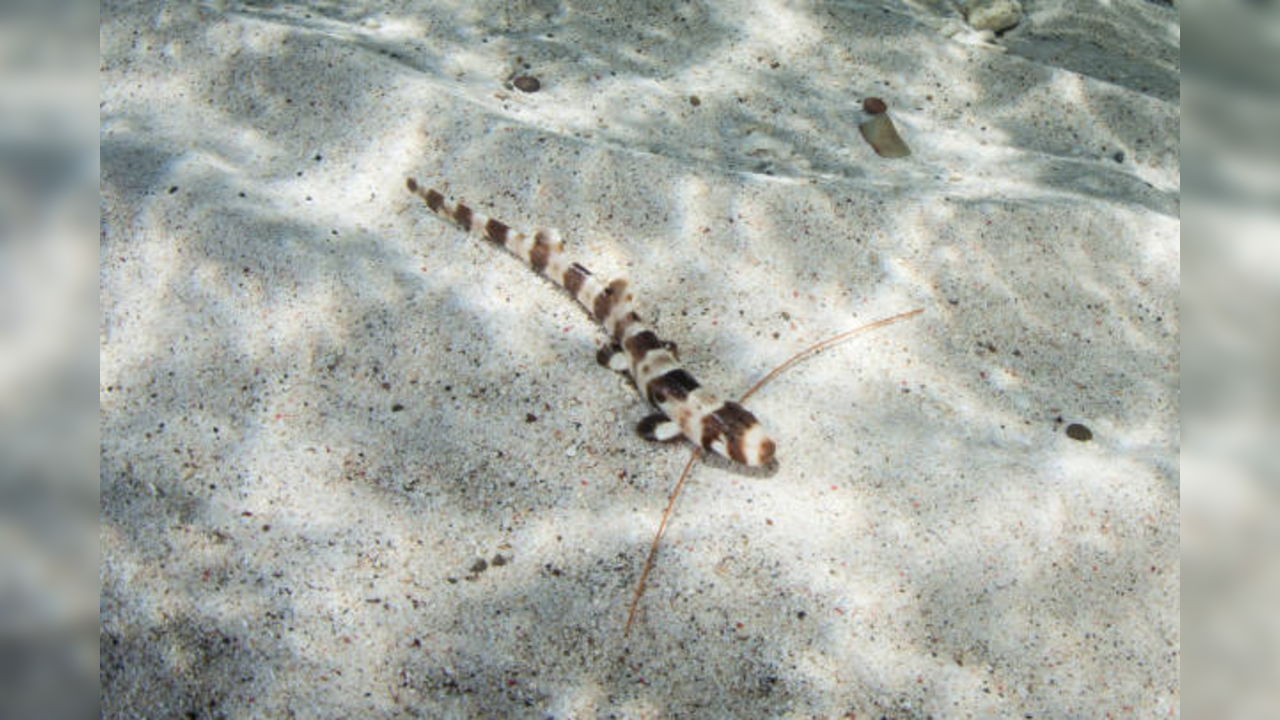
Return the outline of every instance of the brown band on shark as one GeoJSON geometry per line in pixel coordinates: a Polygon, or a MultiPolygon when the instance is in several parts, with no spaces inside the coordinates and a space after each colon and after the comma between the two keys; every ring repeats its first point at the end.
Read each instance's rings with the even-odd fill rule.
{"type": "Polygon", "coordinates": [[[488,239],[498,245],[505,245],[509,229],[507,225],[495,219],[489,219],[485,225],[485,234],[488,239]]]}
{"type": "Polygon", "coordinates": [[[747,463],[745,449],[742,443],[748,429],[758,422],[754,416],[739,404],[731,401],[726,401],[717,409],[706,416],[703,420],[703,430],[702,445],[709,450],[712,442],[722,438],[725,442],[727,453],[730,458],[741,463],[747,463]]]}
{"type": "Polygon", "coordinates": [[[680,402],[686,399],[691,392],[701,386],[684,368],[676,368],[648,381],[646,388],[646,393],[651,403],[658,405],[668,402],[680,402]]]}
{"type": "Polygon", "coordinates": [[[652,330],[645,330],[634,334],[625,341],[624,345],[631,358],[636,361],[642,360],[647,353],[651,350],[665,347],[663,342],[652,330]]]}
{"type": "Polygon", "coordinates": [[[473,211],[466,205],[458,203],[455,208],[453,214],[453,218],[462,229],[470,231],[472,226],[473,211]]]}
{"type": "Polygon", "coordinates": [[[575,262],[566,269],[563,276],[563,286],[576,298],[586,278],[591,275],[590,271],[581,265],[575,262]]]}
{"type": "Polygon", "coordinates": [[[626,280],[615,279],[593,300],[593,312],[596,320],[603,322],[610,314],[617,303],[621,301],[625,294],[626,280]]]}
{"type": "Polygon", "coordinates": [[[543,230],[540,230],[535,233],[534,245],[530,251],[528,261],[531,267],[538,273],[542,273],[548,263],[554,248],[549,233],[543,230]]]}

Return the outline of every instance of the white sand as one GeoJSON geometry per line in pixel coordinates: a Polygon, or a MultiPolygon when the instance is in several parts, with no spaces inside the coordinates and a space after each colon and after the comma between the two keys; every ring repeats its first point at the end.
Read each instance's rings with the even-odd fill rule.
{"type": "Polygon", "coordinates": [[[102,667],[104,716],[121,717],[1163,717],[1178,714],[1178,386],[1179,186],[1176,10],[1130,1],[1077,16],[1035,4],[998,51],[947,39],[943,15],[924,4],[802,7],[795,4],[449,3],[418,9],[385,4],[104,4],[102,12],[102,667]],[[925,313],[828,351],[782,376],[749,402],[778,439],[776,470],[747,475],[717,461],[700,462],[673,519],[632,636],[620,632],[649,541],[689,446],[644,444],[631,429],[647,410],[631,388],[592,359],[602,334],[567,296],[510,257],[439,222],[403,188],[410,174],[519,227],[558,226],[575,256],[599,274],[629,276],[644,308],[702,383],[731,396],[813,341],[916,306],[925,313]],[[915,154],[893,162],[876,157],[857,133],[862,98],[880,95],[915,154]],[[542,82],[532,95],[502,84],[522,72],[542,82]],[[1088,425],[1092,441],[1067,438],[1068,423],[1088,425]]]}

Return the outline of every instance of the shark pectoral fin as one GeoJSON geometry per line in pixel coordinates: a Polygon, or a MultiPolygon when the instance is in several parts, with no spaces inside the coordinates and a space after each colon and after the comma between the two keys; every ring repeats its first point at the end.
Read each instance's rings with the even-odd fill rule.
{"type": "Polygon", "coordinates": [[[630,367],[626,354],[618,343],[615,342],[601,347],[597,353],[596,359],[599,364],[621,373],[629,373],[630,367]]]}
{"type": "Polygon", "coordinates": [[[647,416],[639,422],[636,429],[638,434],[646,440],[656,442],[668,442],[679,439],[682,435],[679,425],[659,411],[647,416]]]}

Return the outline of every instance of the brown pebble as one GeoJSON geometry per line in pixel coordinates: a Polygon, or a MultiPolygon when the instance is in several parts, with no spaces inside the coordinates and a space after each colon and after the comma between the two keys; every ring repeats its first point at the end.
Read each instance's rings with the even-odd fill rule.
{"type": "Polygon", "coordinates": [[[910,155],[910,150],[898,133],[889,116],[883,113],[878,115],[874,115],[860,124],[859,129],[863,137],[873,148],[876,153],[882,157],[891,158],[900,158],[910,155]]]}
{"type": "Polygon", "coordinates": [[[506,557],[500,554],[495,554],[491,562],[494,567],[501,567],[505,565],[508,561],[506,557]]]}
{"type": "Polygon", "coordinates": [[[887,110],[887,105],[881,98],[875,97],[870,97],[863,100],[863,110],[869,114],[874,115],[884,114],[887,110]]]}
{"type": "Polygon", "coordinates": [[[1072,439],[1083,442],[1091,440],[1093,435],[1090,429],[1083,425],[1078,423],[1072,423],[1066,427],[1065,431],[1066,435],[1072,439]]]}
{"type": "Polygon", "coordinates": [[[488,568],[488,563],[483,559],[479,559],[470,567],[469,571],[472,573],[480,573],[484,571],[488,568]]]}
{"type": "Polygon", "coordinates": [[[541,86],[540,82],[537,78],[527,75],[520,75],[513,80],[513,85],[523,92],[530,93],[537,92],[541,86]]]}
{"type": "Polygon", "coordinates": [[[694,95],[689,97],[689,101],[691,105],[695,107],[700,106],[701,102],[698,96],[694,95]]]}

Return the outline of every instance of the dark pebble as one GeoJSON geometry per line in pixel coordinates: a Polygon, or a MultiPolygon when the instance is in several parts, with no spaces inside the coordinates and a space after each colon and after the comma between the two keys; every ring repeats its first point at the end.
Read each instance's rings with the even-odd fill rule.
{"type": "Polygon", "coordinates": [[[484,571],[488,568],[488,564],[483,558],[478,560],[470,567],[469,571],[472,573],[480,573],[484,571]]]}
{"type": "Polygon", "coordinates": [[[699,98],[695,95],[689,97],[690,104],[695,107],[700,106],[701,102],[699,98]]]}
{"type": "Polygon", "coordinates": [[[1085,442],[1092,439],[1093,435],[1090,429],[1083,425],[1078,423],[1072,423],[1066,427],[1065,431],[1067,436],[1078,441],[1085,442]]]}
{"type": "Polygon", "coordinates": [[[887,105],[883,100],[877,97],[870,97],[863,100],[863,108],[866,113],[873,115],[877,115],[882,114],[887,111],[887,105]]]}
{"type": "Polygon", "coordinates": [[[523,92],[530,93],[537,92],[541,87],[540,82],[537,78],[527,75],[522,75],[513,79],[513,85],[523,92]]]}
{"type": "Polygon", "coordinates": [[[507,558],[500,554],[496,554],[492,560],[491,564],[495,567],[499,567],[504,566],[508,562],[507,558]]]}

